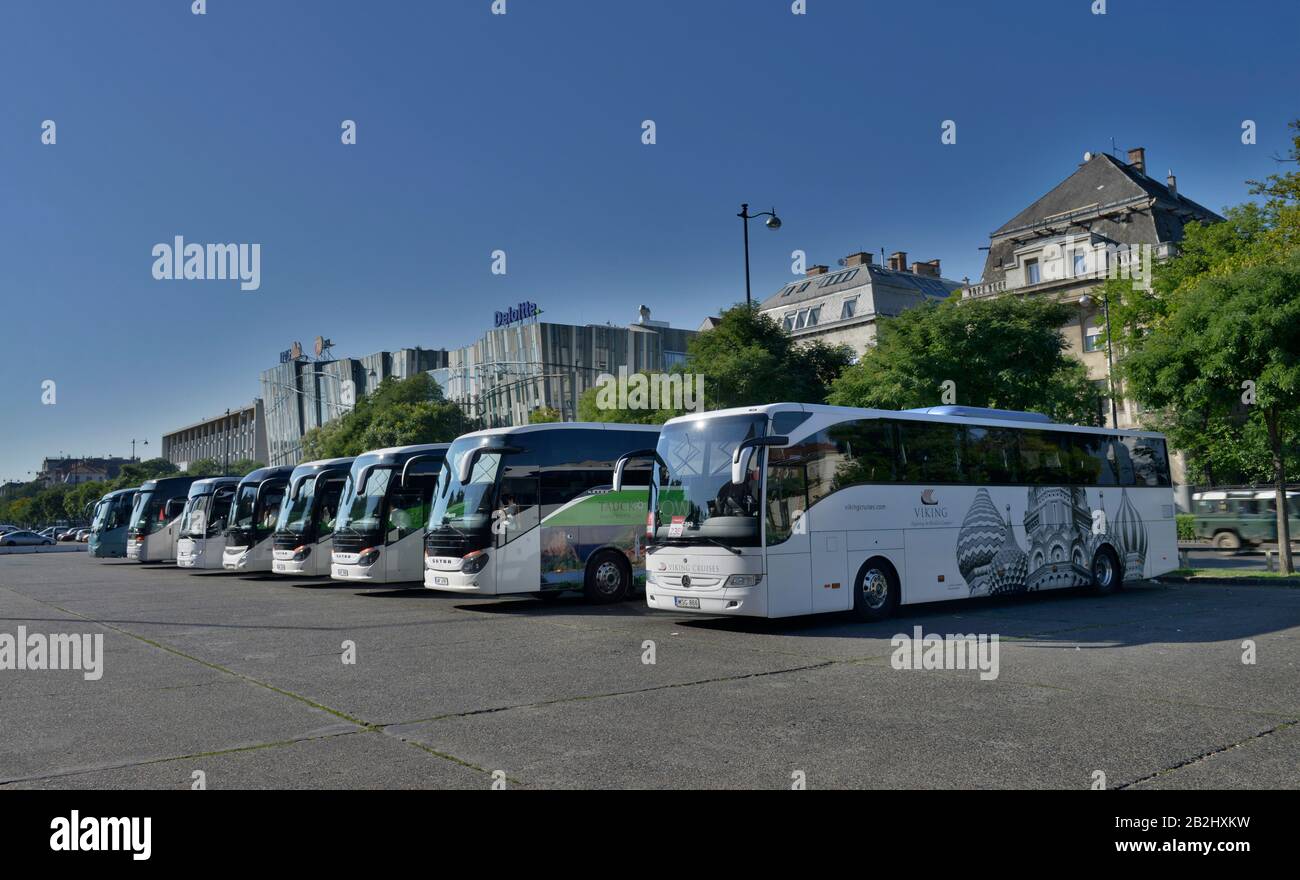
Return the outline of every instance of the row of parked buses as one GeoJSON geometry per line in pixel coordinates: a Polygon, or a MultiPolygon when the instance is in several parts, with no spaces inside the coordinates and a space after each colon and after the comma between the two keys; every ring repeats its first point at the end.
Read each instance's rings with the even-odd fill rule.
{"type": "Polygon", "coordinates": [[[867,620],[885,617],[904,604],[1082,586],[1109,593],[1127,581],[1154,576],[1177,566],[1174,502],[1164,437],[1152,433],[1054,424],[1039,414],[947,406],[901,412],[796,404],[776,404],[678,417],[661,426],[561,423],[477,431],[450,443],[373,450],[359,456],[260,469],[240,478],[167,477],[107,495],[97,505],[90,555],[151,562],[175,559],[178,566],[318,577],[369,584],[421,582],[429,589],[475,595],[532,594],[546,600],[576,590],[595,602],[621,601],[643,582],[649,608],[770,617],[848,610],[867,620]]]}

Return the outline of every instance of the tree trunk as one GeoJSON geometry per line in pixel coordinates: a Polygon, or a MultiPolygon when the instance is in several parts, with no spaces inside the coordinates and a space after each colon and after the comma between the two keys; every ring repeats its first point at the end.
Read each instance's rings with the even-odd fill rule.
{"type": "Polygon", "coordinates": [[[1275,407],[1269,414],[1266,420],[1269,439],[1273,460],[1274,484],[1276,492],[1276,507],[1279,560],[1279,572],[1284,575],[1291,575],[1293,571],[1289,524],[1289,505],[1286,490],[1286,475],[1282,441],[1278,415],[1275,407]]]}

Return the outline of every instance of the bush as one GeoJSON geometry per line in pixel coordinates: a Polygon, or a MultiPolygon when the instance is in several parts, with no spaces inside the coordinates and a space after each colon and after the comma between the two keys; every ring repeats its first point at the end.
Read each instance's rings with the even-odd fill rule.
{"type": "Polygon", "coordinates": [[[1176,514],[1177,540],[1180,542],[1190,542],[1196,540],[1194,525],[1195,518],[1193,514],[1176,514]]]}

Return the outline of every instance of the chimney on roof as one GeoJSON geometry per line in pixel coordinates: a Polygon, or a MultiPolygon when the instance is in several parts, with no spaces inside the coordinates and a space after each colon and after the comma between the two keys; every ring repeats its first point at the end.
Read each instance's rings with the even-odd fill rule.
{"type": "Polygon", "coordinates": [[[827,273],[828,271],[828,266],[824,265],[815,265],[807,267],[805,277],[811,277],[827,273]]]}
{"type": "Polygon", "coordinates": [[[922,262],[913,262],[911,269],[913,274],[936,278],[940,277],[940,259],[933,259],[933,260],[922,262]]]}
{"type": "Polygon", "coordinates": [[[1171,169],[1167,173],[1167,187],[1171,195],[1177,195],[1176,182],[1176,178],[1171,169]]]}
{"type": "Polygon", "coordinates": [[[907,265],[907,253],[899,251],[890,255],[888,265],[891,270],[898,271],[906,271],[907,265]]]}
{"type": "Polygon", "coordinates": [[[845,257],[843,265],[847,268],[856,266],[869,265],[873,263],[873,257],[870,253],[864,252],[856,252],[845,257]]]}
{"type": "Polygon", "coordinates": [[[1144,175],[1146,170],[1145,163],[1145,147],[1137,147],[1128,150],[1128,164],[1144,175]]]}

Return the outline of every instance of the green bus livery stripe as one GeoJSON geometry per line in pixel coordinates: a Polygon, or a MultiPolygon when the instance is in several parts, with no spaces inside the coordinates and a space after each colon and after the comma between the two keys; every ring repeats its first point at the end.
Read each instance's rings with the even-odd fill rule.
{"type": "Polygon", "coordinates": [[[561,526],[644,525],[649,508],[646,489],[626,489],[619,492],[610,492],[578,498],[570,502],[543,521],[545,526],[561,526]]]}

